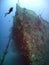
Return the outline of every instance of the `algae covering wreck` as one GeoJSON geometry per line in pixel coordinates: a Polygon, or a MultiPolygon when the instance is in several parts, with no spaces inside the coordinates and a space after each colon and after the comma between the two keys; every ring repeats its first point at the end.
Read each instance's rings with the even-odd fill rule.
{"type": "Polygon", "coordinates": [[[22,63],[24,63],[20,65],[47,65],[48,60],[49,58],[48,57],[49,53],[47,52],[49,52],[48,47],[48,42],[47,42],[49,35],[48,37],[49,33],[48,29],[49,27],[49,23],[46,21],[40,16],[39,16],[34,12],[25,8],[21,8],[21,7],[17,5],[15,16],[14,16],[13,20],[12,33],[11,31],[12,37],[13,42],[14,40],[14,44],[15,48],[19,51],[19,53],[23,58],[22,63]]]}

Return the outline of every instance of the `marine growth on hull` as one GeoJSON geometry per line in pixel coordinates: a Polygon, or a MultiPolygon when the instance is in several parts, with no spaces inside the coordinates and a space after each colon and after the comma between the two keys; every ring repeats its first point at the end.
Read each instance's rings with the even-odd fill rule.
{"type": "Polygon", "coordinates": [[[47,31],[48,33],[48,26],[46,25],[48,25],[47,21],[46,21],[41,17],[39,16],[34,12],[25,8],[21,8],[21,7],[17,5],[16,10],[15,16],[14,16],[13,20],[12,33],[12,38],[14,42],[15,47],[19,52],[19,54],[23,57],[22,62],[22,64],[20,65],[45,65],[46,63],[47,58],[48,58],[47,54],[48,48],[47,41],[48,35],[47,31]]]}

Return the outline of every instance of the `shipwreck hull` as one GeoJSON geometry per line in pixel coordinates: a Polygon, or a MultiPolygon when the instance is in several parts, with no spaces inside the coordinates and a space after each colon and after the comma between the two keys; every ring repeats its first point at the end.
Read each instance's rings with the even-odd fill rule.
{"type": "Polygon", "coordinates": [[[44,20],[38,16],[32,11],[28,10],[24,8],[21,8],[21,7],[17,5],[17,10],[14,17],[13,21],[12,34],[12,38],[14,42],[14,44],[16,48],[17,49],[18,49],[20,54],[23,58],[22,62],[23,64],[24,65],[41,65],[39,64],[43,65],[45,62],[45,60],[47,56],[46,53],[47,55],[47,48],[46,50],[47,46],[47,43],[46,42],[48,34],[44,32],[48,31],[47,30],[47,27],[44,23],[43,25],[44,20]]]}

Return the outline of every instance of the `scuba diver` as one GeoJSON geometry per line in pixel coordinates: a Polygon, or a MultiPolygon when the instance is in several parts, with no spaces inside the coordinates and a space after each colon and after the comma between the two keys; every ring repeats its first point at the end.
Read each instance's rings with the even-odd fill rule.
{"type": "Polygon", "coordinates": [[[12,7],[7,11],[9,12],[5,13],[5,16],[9,14],[13,11],[13,7],[12,7]]]}

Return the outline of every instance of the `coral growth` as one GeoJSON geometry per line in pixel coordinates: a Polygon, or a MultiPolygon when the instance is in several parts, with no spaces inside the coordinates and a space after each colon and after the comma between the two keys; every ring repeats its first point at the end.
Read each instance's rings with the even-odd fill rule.
{"type": "Polygon", "coordinates": [[[46,55],[46,51],[47,51],[45,47],[46,47],[47,34],[46,30],[47,32],[47,27],[44,23],[43,25],[43,21],[45,24],[46,22],[45,23],[43,19],[40,19],[40,17],[36,15],[33,11],[28,10],[24,8],[22,8],[18,6],[18,12],[17,10],[18,14],[19,15],[15,15],[13,21],[12,34],[12,39],[14,40],[15,46],[19,51],[20,55],[22,55],[24,59],[24,65],[43,65],[45,61],[46,55]]]}

